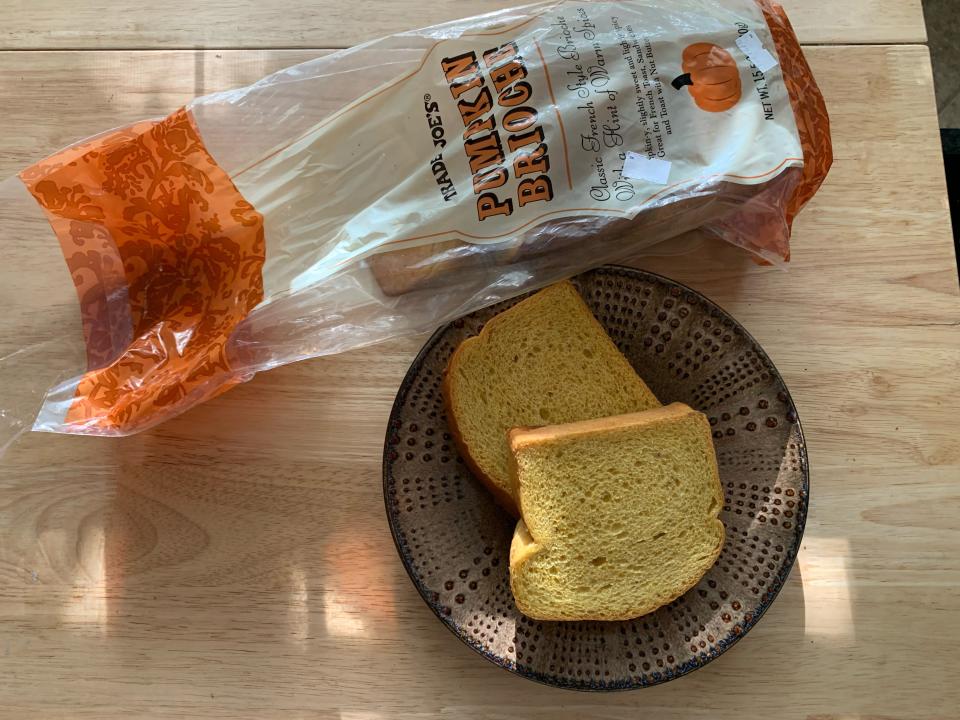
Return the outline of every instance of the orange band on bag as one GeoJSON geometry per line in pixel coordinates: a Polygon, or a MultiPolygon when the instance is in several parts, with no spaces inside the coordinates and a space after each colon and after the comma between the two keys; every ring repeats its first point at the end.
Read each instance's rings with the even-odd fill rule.
{"type": "Polygon", "coordinates": [[[60,152],[21,172],[21,179],[46,212],[77,288],[88,364],[63,423],[112,434],[132,432],[193,403],[213,397],[238,382],[227,361],[226,342],[237,325],[263,297],[262,269],[265,258],[263,220],[206,150],[191,113],[183,107],[163,120],[137,123],[60,152]]]}

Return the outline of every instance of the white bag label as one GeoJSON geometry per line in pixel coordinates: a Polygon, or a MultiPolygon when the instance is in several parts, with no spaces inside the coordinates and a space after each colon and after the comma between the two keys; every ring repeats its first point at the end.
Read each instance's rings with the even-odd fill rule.
{"type": "Polygon", "coordinates": [[[737,46],[744,52],[761,73],[766,73],[779,63],[777,60],[769,51],[764,48],[762,43],[754,31],[750,31],[738,37],[736,41],[737,46]]]}
{"type": "Polygon", "coordinates": [[[643,180],[662,185],[667,184],[671,168],[671,162],[658,158],[650,158],[646,156],[628,151],[624,160],[622,175],[626,179],[643,180]]]}

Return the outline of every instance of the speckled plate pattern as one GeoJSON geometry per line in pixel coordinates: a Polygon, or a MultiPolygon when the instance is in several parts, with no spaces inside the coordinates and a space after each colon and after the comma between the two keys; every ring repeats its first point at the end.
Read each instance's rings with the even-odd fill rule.
{"type": "Polygon", "coordinates": [[[705,665],[743,637],[769,607],[785,581],[799,548],[808,504],[808,465],[801,427],[787,388],[767,355],[734,319],[700,294],[658,275],[610,265],[573,278],[575,285],[608,333],[663,403],[681,401],[707,414],[712,428],[725,500],[721,515],[727,538],[718,561],[693,590],[648,616],[625,622],[544,622],[527,619],[516,609],[509,587],[509,547],[515,523],[466,469],[451,439],[440,392],[441,377],[450,355],[462,340],[478,333],[486,321],[522,298],[480,310],[437,331],[413,362],[398,392],[388,426],[384,451],[384,492],[388,519],[401,559],[421,597],[452,632],[487,659],[519,675],[551,685],[582,690],[618,690],[645,687],[676,678],[705,665]]]}

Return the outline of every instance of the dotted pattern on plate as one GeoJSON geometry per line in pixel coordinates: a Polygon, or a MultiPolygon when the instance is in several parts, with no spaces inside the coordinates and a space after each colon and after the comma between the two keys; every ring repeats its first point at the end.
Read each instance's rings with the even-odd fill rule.
{"type": "Polygon", "coordinates": [[[584,274],[573,280],[598,320],[662,402],[681,401],[709,415],[726,500],[721,515],[727,531],[725,546],[714,568],[683,597],[647,616],[627,622],[543,622],[527,619],[515,608],[509,586],[509,546],[515,524],[465,468],[449,434],[439,385],[449,356],[464,338],[477,334],[487,320],[523,298],[515,299],[474,313],[437,331],[414,361],[398,393],[388,427],[384,453],[384,490],[388,519],[402,560],[420,594],[443,622],[466,643],[497,664],[526,677],[557,686],[587,690],[628,689],[662,683],[704,665],[736,642],[762,615],[783,585],[800,545],[808,499],[808,469],[801,427],[786,388],[768,357],[743,328],[717,306],[691,290],[657,275],[610,265],[584,274]]]}

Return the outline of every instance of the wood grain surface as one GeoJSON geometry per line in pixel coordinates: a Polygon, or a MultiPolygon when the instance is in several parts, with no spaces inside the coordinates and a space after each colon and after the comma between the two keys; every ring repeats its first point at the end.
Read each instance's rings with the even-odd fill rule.
{"type": "MultiPolygon", "coordinates": [[[[960,441],[955,418],[960,399],[960,302],[946,203],[928,54],[923,46],[811,47],[807,53],[832,113],[836,162],[825,186],[797,221],[790,271],[759,268],[735,249],[707,241],[693,255],[643,259],[636,264],[689,284],[729,310],[763,344],[790,386],[808,439],[812,470],[812,506],[798,564],[776,603],[746,639],[717,661],[679,681],[631,693],[590,696],[536,685],[488,664],[449,634],[420,600],[398,560],[383,510],[380,465],[386,419],[399,384],[423,337],[276,369],[153,431],[118,440],[27,434],[0,461],[0,718],[257,717],[375,720],[445,718],[676,718],[947,719],[960,707],[957,617],[960,613],[960,441]]],[[[86,134],[141,117],[166,113],[196,94],[245,83],[320,50],[257,51],[13,52],[0,54],[0,177],[86,134]]],[[[188,25],[206,28],[204,41],[253,23],[239,12],[214,28],[214,11],[188,25]]],[[[76,38],[95,44],[90,4],[78,17],[76,38]]],[[[133,36],[158,45],[197,37],[166,31],[133,36]]],[[[13,27],[49,27],[39,10],[25,8],[13,27]]],[[[453,3],[440,3],[416,15],[427,22],[452,12],[453,3]]],[[[343,33],[351,41],[367,30],[353,20],[343,33]]],[[[44,364],[42,356],[21,371],[24,382],[44,364]]],[[[386,16],[411,10],[401,3],[383,8],[386,16]]],[[[854,11],[899,5],[863,2],[854,11]]],[[[268,28],[263,42],[280,38],[268,28]]]]}
{"type": "MultiPolygon", "coordinates": [[[[160,3],[147,3],[136,0],[96,0],[66,5],[62,0],[3,0],[10,11],[3,14],[0,24],[0,49],[29,49],[278,48],[345,47],[378,37],[522,4],[508,0],[441,0],[434,2],[411,0],[332,2],[297,0],[271,3],[258,0],[170,0],[160,3]]],[[[781,0],[803,43],[918,43],[926,40],[920,0],[859,0],[847,3],[830,0],[781,0]]]]}

